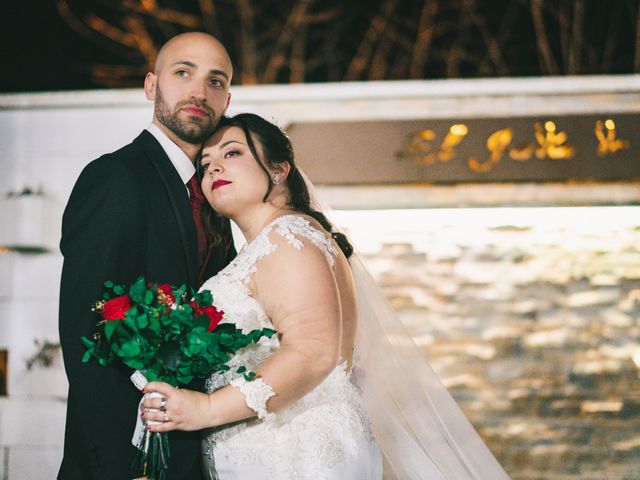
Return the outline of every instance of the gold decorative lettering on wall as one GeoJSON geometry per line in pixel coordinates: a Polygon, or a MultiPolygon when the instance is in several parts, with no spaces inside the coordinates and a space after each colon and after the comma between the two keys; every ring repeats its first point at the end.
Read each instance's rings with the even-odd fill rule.
{"type": "MultiPolygon", "coordinates": [[[[487,158],[480,159],[474,155],[468,156],[467,165],[471,171],[482,174],[490,172],[507,154],[508,158],[515,161],[524,162],[532,159],[569,160],[576,157],[576,148],[570,143],[568,133],[560,130],[554,121],[548,120],[544,122],[535,122],[533,126],[533,142],[516,145],[512,145],[515,134],[514,128],[503,128],[491,133],[486,140],[487,158]]],[[[440,145],[436,147],[437,135],[433,129],[424,129],[411,134],[406,145],[395,154],[398,159],[409,159],[415,163],[427,166],[440,162],[448,162],[456,158],[457,148],[469,133],[470,129],[466,124],[456,123],[451,126],[440,145]]],[[[595,135],[598,142],[597,153],[600,157],[612,156],[631,147],[630,141],[617,138],[616,126],[613,119],[595,121],[595,135]]]]}
{"type": "Polygon", "coordinates": [[[296,122],[287,128],[300,164],[316,183],[329,185],[388,184],[438,184],[512,182],[640,181],[640,163],[637,159],[640,152],[635,138],[640,130],[640,114],[618,112],[592,115],[544,115],[502,118],[470,118],[460,117],[370,121],[296,122]]]}
{"type": "Polygon", "coordinates": [[[453,159],[456,154],[456,146],[460,144],[468,132],[468,127],[463,124],[455,124],[450,127],[444,139],[436,151],[431,144],[436,138],[435,132],[429,129],[421,130],[411,135],[410,140],[405,150],[399,152],[399,157],[409,157],[415,162],[424,165],[429,165],[438,161],[447,162],[453,159]]]}
{"type": "Polygon", "coordinates": [[[606,121],[597,120],[595,126],[595,135],[598,141],[598,145],[597,152],[600,157],[604,157],[617,154],[620,150],[626,150],[630,148],[630,141],[617,138],[616,127],[614,120],[610,119],[604,120],[606,121]]]}

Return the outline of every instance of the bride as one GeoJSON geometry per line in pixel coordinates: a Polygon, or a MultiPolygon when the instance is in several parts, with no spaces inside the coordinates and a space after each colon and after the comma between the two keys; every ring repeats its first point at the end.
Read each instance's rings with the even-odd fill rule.
{"type": "Polygon", "coordinates": [[[254,114],[241,114],[222,121],[218,130],[204,145],[200,161],[203,193],[215,211],[235,221],[248,241],[232,263],[201,287],[212,292],[215,304],[226,313],[223,321],[234,323],[245,331],[272,327],[278,334],[240,351],[233,358],[228,372],[213,374],[207,382],[207,393],[178,389],[159,382],[149,383],[143,391],[161,393],[160,399],[147,396],[143,402],[143,417],[152,432],[206,429],[203,444],[203,469],[208,479],[379,479],[384,478],[413,479],[508,479],[506,475],[426,363],[415,349],[357,259],[345,235],[336,232],[325,216],[313,207],[306,182],[295,164],[290,142],[279,128],[254,114]],[[249,381],[235,371],[241,365],[258,375],[249,381]]]}

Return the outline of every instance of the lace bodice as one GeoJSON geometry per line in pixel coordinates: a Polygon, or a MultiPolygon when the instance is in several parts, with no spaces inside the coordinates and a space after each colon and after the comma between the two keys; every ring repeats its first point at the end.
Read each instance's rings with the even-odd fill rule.
{"type": "MultiPolygon", "coordinates": [[[[308,239],[323,252],[330,266],[334,265],[337,252],[330,239],[321,231],[312,226],[305,217],[294,215],[285,215],[278,218],[265,227],[253,240],[245,244],[233,261],[215,276],[204,283],[200,290],[211,290],[215,305],[225,312],[222,322],[234,324],[246,333],[254,329],[275,328],[258,301],[252,296],[248,285],[257,268],[258,261],[276,250],[278,246],[270,240],[270,234],[274,232],[286,239],[287,243],[299,250],[303,247],[303,239],[308,239]]],[[[236,376],[233,372],[235,366],[244,365],[248,368],[253,368],[261,363],[279,344],[276,335],[269,339],[264,337],[256,347],[240,353],[233,358],[230,364],[232,368],[224,377],[214,376],[209,380],[207,387],[209,391],[228,383],[236,376]],[[251,365],[242,362],[250,360],[251,365]]]]}
{"type": "MultiPolygon", "coordinates": [[[[258,412],[260,418],[212,429],[208,432],[204,444],[204,450],[210,460],[214,455],[218,462],[222,456],[230,462],[266,465],[273,478],[300,478],[285,469],[292,469],[293,456],[301,456],[302,463],[332,465],[347,461],[358,453],[362,446],[372,444],[372,435],[355,389],[351,384],[345,364],[341,364],[314,390],[288,407],[275,413],[267,413],[251,406],[252,401],[263,404],[271,393],[261,385],[256,386],[256,399],[245,393],[248,405],[258,412]],[[299,449],[301,435],[311,449],[299,449]]],[[[297,215],[286,215],[278,218],[266,227],[251,241],[246,244],[228,266],[204,284],[201,289],[211,290],[216,306],[226,312],[222,321],[232,323],[246,332],[255,329],[274,327],[261,304],[251,294],[249,284],[260,260],[278,250],[278,244],[271,240],[278,235],[297,250],[315,247],[321,251],[330,266],[334,266],[337,249],[326,232],[316,228],[304,217],[297,215]]],[[[205,384],[209,393],[230,383],[242,389],[242,376],[234,371],[242,364],[252,371],[279,348],[278,338],[275,334],[271,339],[263,337],[259,342],[240,351],[231,359],[229,371],[212,375],[205,384]]]]}

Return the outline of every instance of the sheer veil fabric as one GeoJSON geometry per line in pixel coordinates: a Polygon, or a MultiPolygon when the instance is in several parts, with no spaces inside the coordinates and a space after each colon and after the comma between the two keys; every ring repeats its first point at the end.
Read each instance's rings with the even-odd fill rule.
{"type": "MultiPolygon", "coordinates": [[[[355,253],[349,258],[357,290],[359,313],[352,374],[352,381],[360,392],[385,462],[384,480],[501,480],[510,478],[497,461],[430,366],[424,355],[415,344],[396,314],[369,273],[362,259],[355,253]]],[[[330,217],[329,208],[320,201],[313,185],[304,174],[315,208],[330,217]]]]}

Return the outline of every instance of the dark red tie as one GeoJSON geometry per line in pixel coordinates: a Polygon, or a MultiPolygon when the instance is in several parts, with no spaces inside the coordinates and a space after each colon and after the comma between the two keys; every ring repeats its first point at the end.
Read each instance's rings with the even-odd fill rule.
{"type": "Polygon", "coordinates": [[[198,248],[200,263],[202,263],[207,255],[207,241],[202,220],[202,209],[206,200],[200,186],[195,174],[194,174],[186,185],[190,194],[190,198],[192,213],[197,233],[198,248]]]}

